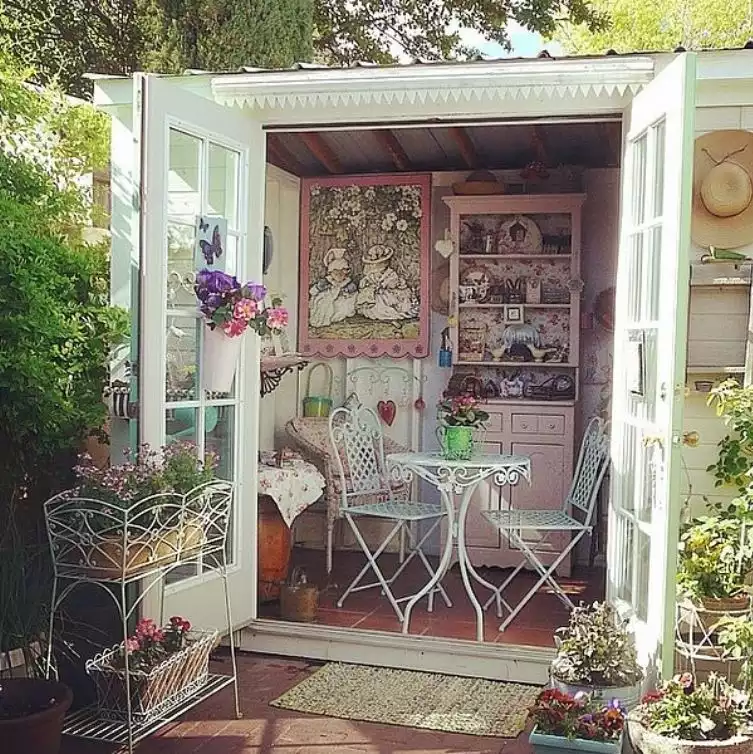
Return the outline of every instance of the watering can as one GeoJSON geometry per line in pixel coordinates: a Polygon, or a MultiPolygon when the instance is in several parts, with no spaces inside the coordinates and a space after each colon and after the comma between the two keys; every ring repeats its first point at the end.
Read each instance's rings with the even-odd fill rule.
{"type": "Polygon", "coordinates": [[[303,399],[303,417],[328,417],[332,407],[333,373],[331,367],[322,361],[313,365],[308,372],[306,383],[306,395],[303,399]],[[311,396],[311,378],[313,373],[320,368],[324,370],[326,377],[326,391],[325,395],[311,396]]]}

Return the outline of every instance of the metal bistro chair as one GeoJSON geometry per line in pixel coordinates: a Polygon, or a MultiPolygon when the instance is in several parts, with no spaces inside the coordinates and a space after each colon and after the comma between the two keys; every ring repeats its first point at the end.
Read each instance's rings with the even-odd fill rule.
{"type": "MultiPolygon", "coordinates": [[[[366,556],[367,562],[339,599],[337,605],[341,608],[347,596],[353,592],[376,587],[386,596],[400,621],[405,617],[399,603],[409,600],[411,596],[396,598],[390,587],[416,555],[420,559],[431,578],[436,574],[422,549],[447,513],[438,505],[394,499],[385,463],[384,440],[380,419],[372,409],[359,406],[352,408],[338,408],[331,414],[329,422],[330,436],[339,473],[341,494],[340,512],[350,526],[359,545],[366,556]],[[356,523],[363,517],[379,518],[393,521],[394,525],[382,543],[372,553],[356,523]],[[402,532],[406,538],[408,550],[405,558],[391,577],[386,578],[377,561],[393,539],[402,532]],[[412,526],[420,521],[432,523],[419,538],[412,526]],[[364,577],[371,569],[378,580],[367,584],[361,584],[364,577]]],[[[453,604],[440,584],[429,593],[428,610],[433,611],[434,592],[439,591],[448,607],[453,604]]]]}
{"type": "Polygon", "coordinates": [[[594,516],[599,489],[609,464],[609,439],[604,422],[596,416],[589,423],[584,434],[574,475],[570,489],[561,508],[556,510],[504,510],[482,511],[482,515],[499,530],[511,547],[522,551],[523,559],[513,572],[484,604],[484,610],[496,600],[498,617],[502,618],[502,605],[510,612],[498,630],[503,631],[546,581],[559,598],[570,610],[575,606],[554,578],[555,571],[584,535],[592,533],[594,516]],[[538,558],[535,551],[523,537],[524,531],[540,531],[543,537],[536,544],[544,543],[553,533],[570,533],[570,539],[552,564],[547,567],[538,558]],[[502,597],[502,593],[520,571],[525,567],[528,562],[541,575],[537,582],[513,609],[502,597]],[[574,507],[583,513],[583,522],[579,521],[570,514],[574,507]]]}

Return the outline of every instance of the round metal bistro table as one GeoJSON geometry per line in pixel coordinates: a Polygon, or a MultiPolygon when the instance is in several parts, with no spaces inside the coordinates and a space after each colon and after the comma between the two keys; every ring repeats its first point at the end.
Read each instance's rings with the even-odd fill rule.
{"type": "Polygon", "coordinates": [[[494,592],[497,588],[485,580],[476,571],[469,559],[465,539],[466,518],[473,493],[482,481],[490,479],[499,486],[516,484],[522,479],[531,482],[531,460],[525,455],[478,454],[467,460],[447,460],[439,452],[404,452],[387,455],[386,461],[395,480],[410,483],[417,477],[437,488],[451,524],[444,546],[439,566],[430,581],[408,601],[404,611],[402,631],[407,635],[411,612],[416,603],[429,593],[444,576],[449,568],[452,556],[453,546],[457,546],[459,564],[463,583],[477,616],[477,641],[483,641],[483,608],[473,590],[471,578],[494,592]]]}

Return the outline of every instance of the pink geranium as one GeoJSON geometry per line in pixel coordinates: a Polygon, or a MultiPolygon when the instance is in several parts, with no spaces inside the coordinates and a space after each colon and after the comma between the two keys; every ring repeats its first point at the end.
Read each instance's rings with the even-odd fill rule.
{"type": "Polygon", "coordinates": [[[235,319],[242,319],[248,321],[255,317],[259,309],[259,304],[255,300],[246,298],[239,301],[234,305],[233,315],[235,319]]]}
{"type": "Polygon", "coordinates": [[[288,312],[284,307],[272,307],[267,310],[267,324],[270,329],[275,330],[279,330],[285,328],[288,324],[289,317],[288,312]]]}
{"type": "Polygon", "coordinates": [[[225,334],[230,337],[236,337],[242,335],[248,327],[248,322],[243,319],[232,319],[222,324],[222,329],[225,334]]]}

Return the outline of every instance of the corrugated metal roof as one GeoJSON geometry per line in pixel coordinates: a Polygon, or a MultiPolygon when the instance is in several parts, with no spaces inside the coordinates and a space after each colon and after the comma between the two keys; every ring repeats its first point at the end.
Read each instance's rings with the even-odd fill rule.
{"type": "Polygon", "coordinates": [[[394,129],[366,129],[287,132],[278,131],[268,134],[270,161],[301,176],[313,176],[331,173],[349,174],[406,171],[449,171],[479,169],[521,169],[531,161],[543,158],[548,166],[570,165],[591,168],[619,166],[621,138],[620,121],[592,121],[527,124],[481,125],[461,128],[450,126],[417,127],[394,129]],[[403,154],[405,165],[400,167],[385,142],[394,139],[403,154]],[[334,166],[323,163],[317,155],[317,146],[334,159],[334,166]],[[469,164],[468,151],[476,158],[469,164]],[[465,155],[460,144],[466,139],[465,155]]]}

